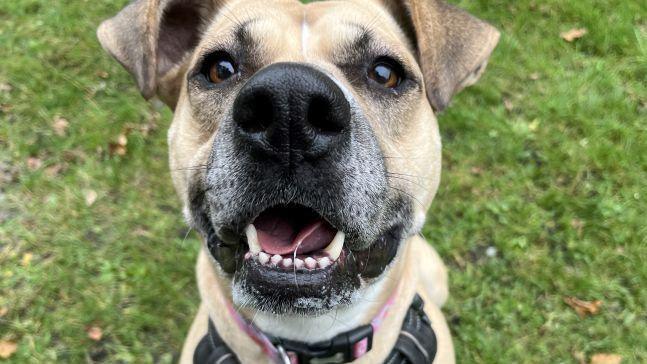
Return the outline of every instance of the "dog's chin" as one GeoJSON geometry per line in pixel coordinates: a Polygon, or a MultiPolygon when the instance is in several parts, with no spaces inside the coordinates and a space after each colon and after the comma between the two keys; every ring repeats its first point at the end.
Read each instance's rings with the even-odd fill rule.
{"type": "Polygon", "coordinates": [[[216,263],[232,282],[234,305],[275,314],[320,315],[342,306],[349,306],[354,303],[360,290],[370,284],[386,271],[396,256],[404,238],[404,224],[394,224],[364,249],[357,250],[350,247],[361,245],[346,241],[345,234],[328,223],[314,212],[301,208],[291,207],[288,212],[274,208],[262,213],[248,225],[238,244],[226,243],[214,233],[209,234],[207,246],[216,263]]]}

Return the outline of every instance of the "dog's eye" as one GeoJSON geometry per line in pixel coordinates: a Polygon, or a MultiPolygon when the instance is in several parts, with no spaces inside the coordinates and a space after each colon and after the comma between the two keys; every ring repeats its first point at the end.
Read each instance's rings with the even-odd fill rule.
{"type": "Polygon", "coordinates": [[[378,61],[370,67],[368,75],[372,80],[383,86],[387,88],[394,88],[400,85],[402,78],[401,73],[397,67],[389,62],[385,61],[378,61]]]}
{"type": "Polygon", "coordinates": [[[232,77],[238,72],[235,64],[231,57],[225,54],[217,55],[212,59],[208,68],[207,76],[210,82],[215,83],[220,83],[232,77]]]}

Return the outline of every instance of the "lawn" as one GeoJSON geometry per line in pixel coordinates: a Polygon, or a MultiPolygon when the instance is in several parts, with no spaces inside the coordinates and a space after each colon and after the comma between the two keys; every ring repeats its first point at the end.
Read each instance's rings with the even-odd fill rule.
{"type": "MultiPolygon", "coordinates": [[[[588,363],[596,353],[620,354],[624,363],[647,363],[647,159],[647,3],[638,1],[462,0],[458,4],[501,29],[502,39],[481,82],[458,96],[439,121],[444,141],[444,174],[439,193],[430,211],[423,235],[439,250],[449,268],[451,296],[445,311],[453,333],[459,363],[588,363]],[[567,296],[601,303],[597,314],[581,317],[564,301],[567,296]],[[589,31],[580,38],[567,43],[559,34],[580,27],[589,31]]],[[[195,234],[187,231],[171,183],[167,164],[166,133],[171,114],[162,104],[142,101],[128,74],[102,51],[93,32],[101,20],[115,14],[126,1],[61,1],[25,0],[0,2],[0,248],[0,345],[18,347],[7,362],[146,362],[167,363],[175,361],[198,302],[193,269],[199,241],[195,234]]]]}

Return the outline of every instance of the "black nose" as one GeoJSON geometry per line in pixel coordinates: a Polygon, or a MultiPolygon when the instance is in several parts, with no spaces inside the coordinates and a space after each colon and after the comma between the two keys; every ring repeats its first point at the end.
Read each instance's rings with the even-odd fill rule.
{"type": "Polygon", "coordinates": [[[233,111],[233,118],[240,136],[256,150],[265,155],[279,158],[284,162],[292,164],[307,159],[321,158],[329,153],[343,141],[348,132],[351,117],[350,106],[343,92],[329,76],[309,66],[292,63],[277,63],[260,71],[245,84],[234,102],[233,111]]]}

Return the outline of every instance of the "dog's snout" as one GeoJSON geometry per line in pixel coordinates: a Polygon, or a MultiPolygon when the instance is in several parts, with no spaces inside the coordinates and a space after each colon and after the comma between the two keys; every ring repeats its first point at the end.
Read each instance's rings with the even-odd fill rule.
{"type": "Polygon", "coordinates": [[[291,160],[295,157],[315,158],[324,156],[341,141],[343,135],[347,134],[351,117],[350,106],[343,92],[329,76],[309,66],[292,63],[278,63],[261,70],[244,85],[236,99],[233,108],[233,118],[240,135],[248,142],[266,154],[283,157],[287,155],[291,160]]]}

